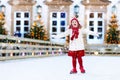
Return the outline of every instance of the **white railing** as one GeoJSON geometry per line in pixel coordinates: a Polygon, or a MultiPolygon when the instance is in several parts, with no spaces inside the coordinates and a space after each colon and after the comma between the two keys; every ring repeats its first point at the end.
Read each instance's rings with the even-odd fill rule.
{"type": "Polygon", "coordinates": [[[0,60],[16,59],[24,58],[37,57],[51,56],[60,55],[64,53],[64,45],[52,43],[50,41],[34,40],[35,39],[21,38],[12,36],[0,35],[0,40],[2,40],[2,42],[0,44],[0,60]]]}
{"type": "Polygon", "coordinates": [[[91,44],[93,45],[87,45],[85,46],[86,50],[86,54],[87,53],[91,54],[92,52],[92,54],[96,52],[98,52],[98,54],[119,54],[120,52],[120,44],[107,44],[97,45],[91,44]]]}
{"type": "MultiPolygon", "coordinates": [[[[39,57],[54,56],[63,54],[67,52],[67,49],[64,48],[64,45],[53,43],[49,42],[51,41],[34,40],[36,39],[21,38],[12,36],[4,35],[0,35],[0,60],[18,59],[24,58],[39,57]]],[[[86,45],[85,48],[86,53],[92,54],[96,52],[99,54],[100,54],[111,53],[109,54],[116,53],[114,54],[120,53],[120,45],[116,44],[107,44],[99,45],[95,45],[91,44],[93,45],[86,45]]]]}

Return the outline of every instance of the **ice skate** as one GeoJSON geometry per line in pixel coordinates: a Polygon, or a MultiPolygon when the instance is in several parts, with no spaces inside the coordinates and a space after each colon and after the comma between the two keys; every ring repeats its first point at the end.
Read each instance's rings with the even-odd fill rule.
{"type": "Polygon", "coordinates": [[[77,72],[77,70],[74,70],[74,69],[70,71],[70,74],[76,74],[77,72]]]}
{"type": "Polygon", "coordinates": [[[85,73],[85,69],[84,68],[80,68],[81,73],[85,73]]]}

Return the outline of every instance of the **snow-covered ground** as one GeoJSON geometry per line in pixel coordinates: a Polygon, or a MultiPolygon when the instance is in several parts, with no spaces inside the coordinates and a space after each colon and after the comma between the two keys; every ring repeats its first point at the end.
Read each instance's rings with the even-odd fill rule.
{"type": "Polygon", "coordinates": [[[77,64],[78,72],[77,74],[69,74],[69,72],[72,68],[71,63],[71,57],[69,57],[66,55],[63,56],[59,56],[40,58],[22,59],[18,60],[0,61],[0,80],[120,80],[120,56],[87,56],[83,57],[85,69],[86,69],[86,73],[84,74],[80,73],[78,66],[79,67],[77,64]]]}

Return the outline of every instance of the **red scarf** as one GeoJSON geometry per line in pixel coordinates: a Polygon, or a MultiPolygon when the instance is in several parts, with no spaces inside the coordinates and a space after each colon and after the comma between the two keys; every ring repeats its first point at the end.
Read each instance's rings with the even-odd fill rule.
{"type": "Polygon", "coordinates": [[[79,34],[79,28],[72,28],[72,35],[71,40],[77,39],[79,34]]]}

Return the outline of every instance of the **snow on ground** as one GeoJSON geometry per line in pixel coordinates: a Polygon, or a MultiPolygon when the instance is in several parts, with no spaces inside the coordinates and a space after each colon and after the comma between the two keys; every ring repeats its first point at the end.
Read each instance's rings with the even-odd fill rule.
{"type": "Polygon", "coordinates": [[[0,61],[0,80],[120,80],[120,56],[87,56],[83,57],[85,69],[86,69],[86,73],[84,74],[80,73],[78,66],[79,67],[77,64],[78,72],[77,74],[69,74],[70,70],[72,69],[71,62],[71,58],[66,55],[63,56],[51,57],[40,58],[22,59],[18,60],[0,61]]]}

